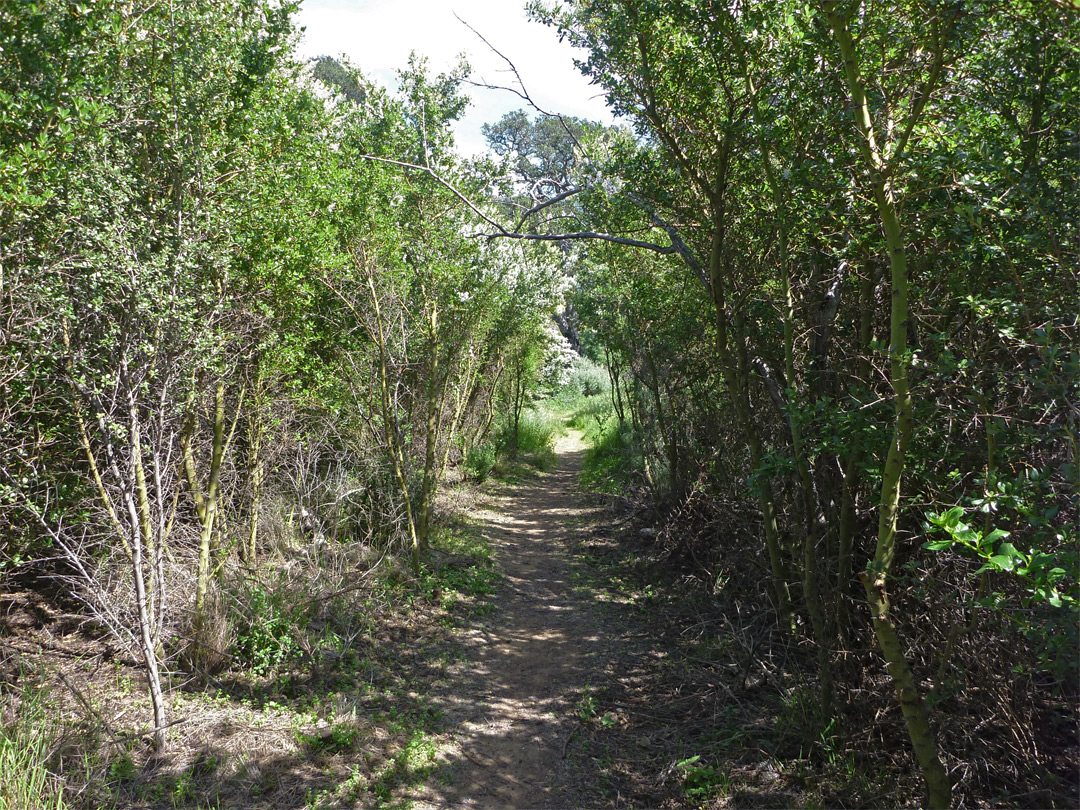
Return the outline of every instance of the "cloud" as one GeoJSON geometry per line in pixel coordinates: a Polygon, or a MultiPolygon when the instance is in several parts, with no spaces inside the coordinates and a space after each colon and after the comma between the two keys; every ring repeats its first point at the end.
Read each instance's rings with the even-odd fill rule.
{"type": "MultiPolygon", "coordinates": [[[[307,29],[299,47],[303,56],[346,54],[367,76],[390,85],[397,69],[405,66],[411,51],[427,57],[432,72],[448,72],[463,54],[473,69],[472,80],[494,85],[511,85],[515,81],[506,64],[454,15],[465,21],[515,64],[531,96],[546,110],[612,123],[599,88],[590,85],[572,63],[583,54],[558,41],[556,31],[527,20],[522,6],[503,0],[305,0],[295,20],[307,29]]],[[[481,124],[497,121],[504,113],[527,106],[521,99],[510,92],[468,88],[473,103],[456,129],[459,150],[466,155],[484,151],[486,145],[480,132],[481,124]]]]}

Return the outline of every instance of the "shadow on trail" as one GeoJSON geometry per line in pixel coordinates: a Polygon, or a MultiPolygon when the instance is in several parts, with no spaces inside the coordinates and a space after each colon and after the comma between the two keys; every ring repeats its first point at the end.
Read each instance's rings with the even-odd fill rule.
{"type": "MultiPolygon", "coordinates": [[[[295,695],[316,694],[340,704],[334,714],[341,718],[353,711],[367,722],[355,738],[337,739],[328,728],[298,728],[293,735],[249,742],[240,755],[225,740],[236,740],[236,722],[225,714],[188,743],[185,755],[152,757],[141,774],[112,794],[117,806],[155,808],[199,803],[256,810],[306,806],[335,810],[362,807],[530,808],[584,806],[567,773],[566,746],[579,724],[578,709],[601,651],[602,636],[595,612],[575,594],[573,572],[565,551],[567,540],[591,515],[576,486],[585,451],[576,448],[562,451],[557,469],[506,489],[480,517],[479,531],[490,540],[504,578],[490,603],[496,609],[474,617],[452,634],[453,664],[439,664],[448,649],[444,639],[399,638],[395,654],[384,656],[370,688],[364,668],[323,680],[313,675],[295,680],[295,695]]],[[[257,689],[219,680],[222,699],[264,707],[283,695],[280,682],[257,689]]],[[[385,640],[358,640],[356,650],[364,660],[375,661],[385,640]]]]}
{"type": "Polygon", "coordinates": [[[498,610],[464,637],[469,664],[445,693],[433,699],[443,710],[462,753],[449,784],[429,784],[423,799],[435,805],[444,804],[459,807],[524,807],[565,806],[574,799],[559,790],[558,776],[566,743],[576,724],[575,707],[588,681],[593,659],[599,651],[600,635],[593,613],[574,596],[571,567],[564,555],[565,538],[588,513],[577,493],[577,479],[585,451],[578,449],[562,452],[557,470],[517,486],[499,499],[482,530],[494,546],[505,580],[496,599],[498,610]]]}

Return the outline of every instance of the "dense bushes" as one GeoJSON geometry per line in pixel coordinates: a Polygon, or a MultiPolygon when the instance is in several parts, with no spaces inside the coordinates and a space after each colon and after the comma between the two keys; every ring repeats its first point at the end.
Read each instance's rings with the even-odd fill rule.
{"type": "MultiPolygon", "coordinates": [[[[432,174],[401,169],[417,163],[460,177],[456,186],[472,194],[485,186],[453,153],[450,126],[467,104],[460,91],[465,67],[433,78],[417,58],[401,72],[400,92],[393,95],[334,59],[303,66],[293,59],[292,3],[228,2],[211,7],[44,2],[0,7],[0,97],[0,140],[19,147],[0,154],[0,325],[0,531],[0,577],[61,573],[85,607],[137,652],[148,671],[160,747],[168,724],[162,672],[182,666],[203,678],[233,659],[263,673],[299,655],[290,638],[299,620],[284,590],[262,577],[263,560],[307,544],[359,541],[410,556],[414,572],[421,569],[432,529],[434,499],[455,448],[484,446],[513,384],[518,412],[538,385],[535,373],[556,280],[543,251],[469,240],[472,214],[432,174]]],[[[514,433],[514,448],[538,454],[551,444],[544,426],[528,412],[514,433]]]]}

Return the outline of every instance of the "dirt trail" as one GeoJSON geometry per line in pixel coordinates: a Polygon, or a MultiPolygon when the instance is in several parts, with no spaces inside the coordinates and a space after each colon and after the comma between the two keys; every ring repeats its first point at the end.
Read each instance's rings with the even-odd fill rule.
{"type": "Polygon", "coordinates": [[[558,469],[515,487],[492,501],[489,509],[477,515],[493,543],[505,579],[496,598],[497,609],[464,639],[469,657],[445,695],[447,719],[456,724],[457,765],[450,785],[427,785],[419,799],[421,807],[530,808],[575,806],[573,780],[565,771],[564,750],[577,722],[575,710],[603,641],[594,611],[574,597],[570,564],[564,553],[564,539],[588,520],[589,513],[576,489],[585,449],[578,434],[571,434],[557,443],[558,469]]]}

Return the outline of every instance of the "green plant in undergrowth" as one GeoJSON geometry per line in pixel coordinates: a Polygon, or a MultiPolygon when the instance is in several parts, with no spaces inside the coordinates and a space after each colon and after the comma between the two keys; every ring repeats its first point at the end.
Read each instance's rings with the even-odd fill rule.
{"type": "Polygon", "coordinates": [[[123,752],[115,759],[110,762],[107,769],[109,781],[116,784],[121,784],[133,780],[136,775],[136,768],[130,752],[123,752]]]}
{"type": "Polygon", "coordinates": [[[170,799],[174,808],[184,805],[191,801],[195,795],[195,788],[194,775],[189,771],[184,771],[175,781],[170,792],[170,799]]]}
{"type": "Polygon", "coordinates": [[[501,578],[498,572],[481,565],[471,565],[464,568],[446,565],[441,567],[434,577],[439,584],[446,589],[452,590],[468,596],[481,596],[494,594],[498,588],[498,584],[501,578]]]}
{"type": "Polygon", "coordinates": [[[421,730],[416,730],[384,770],[376,777],[370,788],[380,802],[389,803],[396,788],[418,784],[430,776],[438,765],[438,750],[431,738],[421,730]]]}
{"type": "Polygon", "coordinates": [[[579,700],[576,707],[579,718],[583,721],[587,721],[593,718],[597,712],[597,702],[595,696],[591,694],[590,686],[586,686],[583,695],[579,700]]]}
{"type": "Polygon", "coordinates": [[[470,558],[479,563],[490,566],[493,561],[493,551],[490,541],[485,538],[481,532],[472,530],[468,524],[456,524],[451,526],[440,527],[436,532],[432,542],[434,548],[470,558]]]}
{"type": "Polygon", "coordinates": [[[470,447],[466,455],[464,464],[466,473],[478,482],[483,483],[495,467],[498,459],[498,452],[496,446],[490,442],[485,442],[473,447],[470,447]]]}
{"type": "Polygon", "coordinates": [[[524,456],[531,463],[542,468],[552,466],[554,462],[554,443],[561,427],[558,418],[547,411],[537,408],[527,408],[522,411],[515,431],[513,425],[508,427],[501,443],[512,456],[524,456]]]}
{"type": "Polygon", "coordinates": [[[296,736],[299,743],[307,747],[313,752],[319,752],[338,753],[350,750],[354,745],[359,735],[360,731],[356,726],[349,723],[337,723],[328,730],[311,733],[298,732],[296,736]]]}
{"type": "Polygon", "coordinates": [[[570,427],[583,431],[586,442],[594,442],[598,431],[614,414],[610,400],[606,395],[597,395],[576,399],[571,405],[572,411],[567,422],[570,427]]]}
{"type": "Polygon", "coordinates": [[[982,563],[974,575],[983,577],[983,586],[976,600],[981,607],[998,610],[1026,637],[1036,645],[1039,662],[1042,667],[1066,679],[1076,679],[1075,665],[1080,617],[1080,558],[1076,548],[1076,536],[1066,537],[1071,530],[1064,526],[1047,536],[1046,530],[1032,533],[1032,543],[1026,551],[1009,541],[1011,533],[1001,529],[980,530],[965,521],[965,507],[957,506],[946,511],[928,515],[927,531],[946,535],[924,543],[923,547],[932,551],[958,551],[982,563]],[[1002,591],[991,586],[987,574],[997,575],[1020,586],[1019,606],[1002,591]],[[1034,544],[1040,539],[1049,540],[1041,549],[1034,544]]]}
{"type": "Polygon", "coordinates": [[[633,441],[630,428],[617,420],[609,409],[605,417],[594,416],[591,424],[587,421],[584,428],[586,442],[591,445],[584,462],[581,481],[586,488],[601,492],[618,492],[626,483],[630,474],[641,467],[640,456],[633,441]]]}
{"type": "Polygon", "coordinates": [[[682,783],[681,787],[683,795],[699,804],[710,800],[730,785],[730,777],[712,765],[702,763],[699,755],[694,756],[680,761],[676,764],[682,775],[682,783]]]}
{"type": "Polygon", "coordinates": [[[305,613],[285,592],[270,590],[265,585],[256,585],[248,590],[243,601],[243,615],[237,623],[237,639],[234,652],[238,662],[258,675],[267,675],[281,665],[297,659],[301,651],[294,635],[308,623],[305,613]]]}
{"type": "Polygon", "coordinates": [[[563,384],[554,391],[554,400],[563,408],[577,408],[582,401],[596,398],[607,400],[611,385],[609,375],[605,368],[586,357],[575,354],[570,370],[563,384]]]}
{"type": "Polygon", "coordinates": [[[31,807],[53,810],[64,809],[62,782],[48,769],[48,761],[55,747],[57,734],[46,709],[47,691],[33,686],[21,692],[8,692],[7,700],[18,699],[10,720],[0,725],[0,810],[24,810],[31,807]]]}

